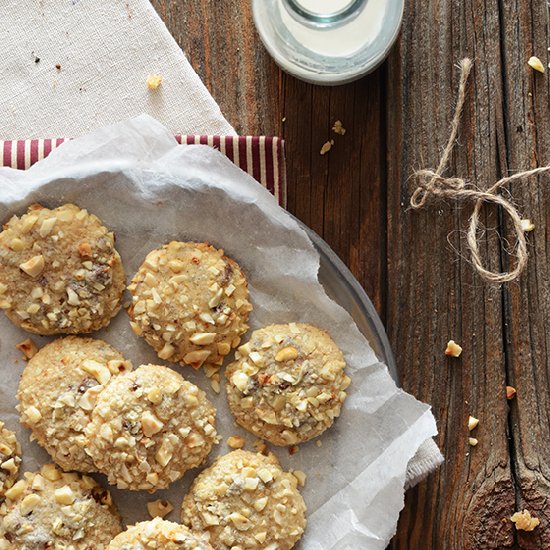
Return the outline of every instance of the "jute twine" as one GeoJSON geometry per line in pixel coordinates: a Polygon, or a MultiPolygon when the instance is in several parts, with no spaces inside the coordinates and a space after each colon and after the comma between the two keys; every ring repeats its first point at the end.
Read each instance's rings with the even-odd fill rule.
{"type": "Polygon", "coordinates": [[[451,126],[451,133],[436,170],[423,169],[415,172],[414,176],[419,185],[412,195],[410,202],[412,208],[417,209],[424,207],[430,198],[441,199],[449,198],[454,199],[464,199],[475,202],[474,209],[469,221],[469,228],[467,234],[467,242],[472,263],[482,278],[492,283],[502,283],[515,280],[521,273],[525,267],[528,259],[527,244],[519,212],[511,202],[498,193],[499,189],[505,185],[550,171],[550,166],[541,167],[502,178],[486,190],[480,190],[459,177],[446,177],[442,175],[446,169],[455,144],[466,95],[466,84],[472,68],[472,62],[469,58],[465,58],[458,64],[461,71],[457,102],[451,126]],[[513,252],[509,254],[515,258],[515,264],[512,270],[505,272],[497,272],[486,269],[480,254],[478,238],[479,218],[481,209],[484,203],[490,203],[500,206],[508,215],[513,225],[516,236],[516,244],[513,252]]]}

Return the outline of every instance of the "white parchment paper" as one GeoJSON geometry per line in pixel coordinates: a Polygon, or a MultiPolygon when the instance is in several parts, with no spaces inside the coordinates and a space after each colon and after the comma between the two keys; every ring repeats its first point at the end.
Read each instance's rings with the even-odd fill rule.
{"type": "MultiPolygon", "coordinates": [[[[21,213],[34,201],[52,207],[71,201],[99,216],[115,233],[128,278],[132,276],[148,252],[172,239],[209,241],[235,258],[247,273],[254,310],[251,316],[252,329],[272,323],[309,322],[328,330],[345,354],[352,382],[342,414],[331,429],[321,436],[322,447],[310,442],[300,446],[300,451],[291,457],[285,448],[272,448],[286,469],[302,469],[308,476],[303,493],[308,509],[308,528],[299,548],[316,549],[384,549],[394,532],[404,498],[404,482],[407,465],[423,441],[438,433],[430,409],[397,387],[345,310],[328,298],[317,279],[320,258],[305,233],[267,191],[218,152],[205,146],[178,146],[169,130],[150,117],[142,116],[64,144],[43,161],[24,172],[0,168],[0,221],[21,213]]],[[[10,428],[17,431],[24,450],[24,467],[32,470],[48,460],[48,455],[28,439],[30,434],[19,426],[15,394],[24,363],[14,345],[29,335],[0,316],[0,414],[10,428]]],[[[147,518],[146,501],[167,497],[177,509],[168,518],[178,520],[180,502],[197,470],[192,472],[166,490],[154,494],[112,490],[126,524],[147,518]]],[[[96,334],[122,351],[136,365],[149,362],[164,364],[146,344],[132,332],[123,310],[108,328],[96,334]]],[[[169,364],[205,391],[218,409],[217,428],[223,439],[238,433],[250,442],[254,439],[234,424],[225,401],[224,390],[216,396],[203,373],[169,364]]],[[[211,452],[211,459],[227,450],[223,442],[211,452]]],[[[31,336],[40,347],[50,339],[31,336]]]]}

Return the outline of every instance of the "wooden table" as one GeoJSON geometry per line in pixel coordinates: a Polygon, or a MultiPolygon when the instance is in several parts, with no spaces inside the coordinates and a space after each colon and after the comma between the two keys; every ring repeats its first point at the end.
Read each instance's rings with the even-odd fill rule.
{"type": "MultiPolygon", "coordinates": [[[[545,2],[522,0],[407,0],[402,34],[387,63],[373,74],[353,84],[332,88],[315,87],[283,74],[266,53],[254,29],[248,0],[153,0],[154,5],[229,120],[241,134],[279,134],[287,140],[288,209],[324,237],[355,274],[375,304],[388,330],[404,389],[432,405],[440,431],[437,440],[447,460],[439,470],[408,493],[392,549],[422,549],[550,548],[550,390],[550,231],[550,176],[534,178],[511,189],[518,205],[537,228],[529,236],[530,259],[528,269],[518,282],[497,288],[481,281],[468,262],[463,234],[472,208],[449,201],[417,212],[408,208],[415,168],[435,167],[448,136],[458,78],[455,62],[467,54],[475,60],[460,136],[449,172],[471,178],[482,187],[509,173],[550,163],[550,111],[548,77],[532,71],[525,63],[533,53],[548,63],[548,16],[545,2]],[[541,518],[541,525],[532,533],[517,532],[507,517],[525,507],[541,518]],[[451,337],[465,348],[459,360],[447,360],[442,353],[451,337]],[[468,446],[467,418],[471,414],[480,419],[475,449],[468,446]],[[330,127],[339,118],[347,130],[345,137],[333,134],[330,127]],[[507,384],[517,387],[517,399],[507,402],[504,389],[507,384]],[[321,145],[331,138],[336,142],[328,154],[320,156],[321,145]]],[[[481,250],[492,269],[506,268],[509,260],[493,230],[481,250]]],[[[509,238],[512,230],[499,212],[490,208],[483,213],[483,224],[509,238]]]]}

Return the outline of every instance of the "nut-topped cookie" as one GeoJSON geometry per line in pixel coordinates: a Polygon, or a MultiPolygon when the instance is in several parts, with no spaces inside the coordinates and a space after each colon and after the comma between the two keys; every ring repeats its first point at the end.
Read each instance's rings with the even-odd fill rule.
{"type": "Polygon", "coordinates": [[[84,432],[91,419],[91,412],[100,393],[111,379],[131,370],[131,363],[125,360],[121,353],[102,340],[85,337],[71,336],[55,340],[38,351],[29,361],[23,372],[17,395],[22,424],[32,430],[33,437],[46,449],[56,463],[66,471],[75,470],[86,472],[97,471],[85,449],[86,438],[84,432]]]}
{"type": "Polygon", "coordinates": [[[140,550],[153,549],[176,550],[213,550],[213,548],[208,542],[208,534],[197,534],[191,531],[185,526],[158,518],[148,521],[144,521],[131,526],[125,531],[114,538],[108,546],[108,550],[140,550]]]}
{"type": "Polygon", "coordinates": [[[227,380],[226,389],[230,408],[239,424],[257,436],[277,445],[291,445],[307,441],[319,435],[332,425],[335,418],[339,416],[342,404],[346,397],[346,391],[351,379],[343,372],[346,366],[342,352],[327,333],[311,325],[290,323],[285,325],[272,325],[253,332],[249,341],[238,349],[234,360],[225,371],[227,380]]]}
{"type": "Polygon", "coordinates": [[[14,432],[6,428],[4,422],[0,421],[0,502],[4,499],[5,491],[12,487],[18,475],[21,461],[21,448],[14,432]]]}
{"type": "Polygon", "coordinates": [[[195,368],[208,365],[219,366],[231,349],[239,344],[241,335],[248,330],[247,320],[252,307],[248,300],[248,291],[246,279],[236,262],[224,255],[224,250],[218,250],[206,243],[184,242],[172,242],[149,253],[128,287],[133,296],[133,302],[128,311],[134,332],[143,337],[157,352],[161,359],[187,364],[195,368]]]}
{"type": "Polygon", "coordinates": [[[210,532],[210,541],[213,547],[220,550],[229,550],[233,548],[273,550],[290,550],[305,532],[305,503],[297,488],[297,481],[294,476],[283,471],[274,455],[266,456],[245,451],[237,450],[220,457],[196,478],[182,504],[182,522],[193,530],[210,532]]]}
{"type": "Polygon", "coordinates": [[[199,465],[205,460],[217,438],[215,427],[215,410],[202,390],[184,379],[177,373],[166,367],[154,365],[143,365],[132,372],[112,380],[99,396],[92,414],[92,421],[87,430],[88,442],[87,450],[99,470],[107,476],[110,483],[126,489],[155,491],[164,488],[184,475],[186,471],[199,465]]]}
{"type": "Polygon", "coordinates": [[[46,335],[89,333],[107,325],[120,308],[125,284],[125,278],[120,256],[114,246],[114,236],[96,216],[72,204],[66,204],[54,209],[50,209],[37,205],[30,206],[27,213],[19,217],[14,215],[4,226],[4,230],[0,234],[0,305],[12,322],[30,332],[46,335]]]}
{"type": "Polygon", "coordinates": [[[3,518],[0,539],[4,544],[1,548],[31,550],[46,549],[103,550],[112,539],[121,532],[120,519],[109,492],[101,487],[90,477],[75,473],[64,473],[51,463],[42,467],[39,473],[24,473],[24,478],[6,492],[6,514],[3,518]]]}

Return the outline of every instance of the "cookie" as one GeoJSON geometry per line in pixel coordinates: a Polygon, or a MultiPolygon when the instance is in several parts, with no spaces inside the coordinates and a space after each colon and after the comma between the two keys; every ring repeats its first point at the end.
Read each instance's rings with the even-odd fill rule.
{"type": "Polygon", "coordinates": [[[72,204],[66,204],[52,210],[38,205],[30,206],[27,213],[20,217],[14,216],[4,225],[4,229],[0,234],[0,306],[13,323],[28,331],[44,335],[89,333],[107,325],[120,308],[125,284],[125,277],[120,257],[114,246],[114,236],[97,217],[72,204]]]}
{"type": "Polygon", "coordinates": [[[86,472],[97,471],[85,449],[85,437],[84,430],[91,420],[91,413],[96,399],[109,381],[132,368],[130,363],[124,360],[122,354],[102,340],[84,337],[70,336],[56,340],[42,348],[29,361],[23,372],[17,395],[22,424],[32,430],[33,437],[51,456],[54,461],[66,471],[75,470],[86,472]]]}
{"type": "Polygon", "coordinates": [[[15,433],[6,428],[4,422],[0,422],[0,503],[4,498],[5,492],[13,486],[18,475],[21,461],[21,448],[16,438],[15,433]]]}
{"type": "Polygon", "coordinates": [[[88,451],[98,469],[107,476],[110,483],[124,489],[145,489],[151,492],[164,488],[184,475],[186,471],[199,465],[204,461],[217,439],[215,427],[215,409],[201,390],[167,367],[152,365],[143,365],[132,372],[114,379],[99,396],[92,414],[92,421],[86,431],[88,438],[88,451]]]}
{"type": "Polygon", "coordinates": [[[125,531],[114,538],[108,546],[108,550],[139,550],[152,549],[175,550],[213,550],[213,548],[208,542],[208,535],[198,535],[192,532],[185,526],[158,518],[148,521],[144,521],[131,526],[125,531]]]}
{"type": "Polygon", "coordinates": [[[52,464],[42,466],[40,472],[31,473],[27,472],[22,479],[6,492],[6,514],[3,518],[1,540],[6,548],[26,550],[51,549],[98,550],[106,548],[109,542],[121,532],[120,518],[108,491],[99,486],[92,478],[75,473],[64,473],[52,464]]]}
{"type": "Polygon", "coordinates": [[[248,291],[246,279],[236,262],[224,255],[224,250],[218,250],[206,243],[182,242],[174,241],[148,254],[128,288],[133,296],[132,304],[128,311],[134,332],[145,339],[157,352],[160,358],[198,368],[203,365],[219,366],[231,349],[239,344],[241,335],[248,330],[247,320],[252,307],[248,300],[248,291]]]}
{"type": "Polygon", "coordinates": [[[335,418],[339,415],[351,379],[343,372],[346,366],[342,352],[327,333],[311,325],[290,323],[285,325],[272,325],[253,332],[248,343],[239,347],[234,360],[226,369],[226,390],[230,408],[238,424],[259,437],[277,445],[292,445],[307,441],[319,435],[332,425],[335,418]]]}
{"type": "Polygon", "coordinates": [[[273,550],[286,550],[292,548],[304,533],[306,522],[304,501],[297,488],[297,481],[294,476],[283,471],[274,455],[266,456],[245,451],[237,450],[220,457],[196,478],[182,504],[182,522],[194,531],[210,533],[210,542],[215,549],[228,550],[233,548],[273,550]]]}

